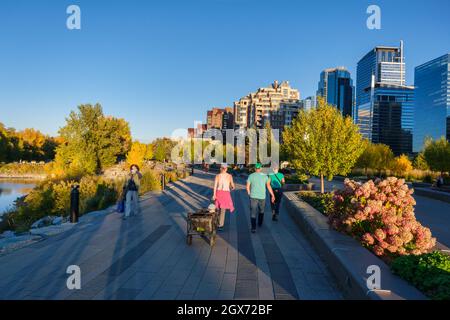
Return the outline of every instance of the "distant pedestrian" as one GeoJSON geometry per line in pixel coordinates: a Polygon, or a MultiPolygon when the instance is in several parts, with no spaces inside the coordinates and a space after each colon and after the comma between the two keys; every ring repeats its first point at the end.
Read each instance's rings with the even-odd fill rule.
{"type": "Polygon", "coordinates": [[[436,181],[436,184],[437,188],[441,188],[444,184],[443,176],[441,175],[440,174],[436,181]]]}
{"type": "Polygon", "coordinates": [[[272,213],[272,218],[273,222],[278,220],[279,210],[283,193],[283,189],[282,188],[285,183],[285,179],[284,176],[279,170],[278,166],[274,166],[272,170],[274,171],[270,174],[269,173],[270,182],[273,192],[275,196],[275,201],[271,203],[272,213]]]}
{"type": "Polygon", "coordinates": [[[262,166],[259,162],[255,166],[255,172],[251,174],[248,178],[246,187],[250,200],[251,224],[251,232],[254,233],[256,232],[256,220],[258,216],[258,226],[262,226],[264,215],[265,210],[266,188],[271,196],[271,202],[274,203],[275,201],[275,196],[271,187],[270,179],[267,175],[262,172],[262,166]]]}
{"type": "Polygon", "coordinates": [[[125,195],[126,195],[125,210],[124,220],[133,215],[137,215],[139,212],[139,196],[140,180],[142,179],[142,175],[138,166],[134,164],[130,166],[130,172],[128,175],[125,186],[126,186],[126,190],[125,195]]]}
{"type": "Polygon", "coordinates": [[[216,208],[219,209],[219,231],[223,230],[225,220],[225,216],[226,210],[234,211],[234,207],[233,202],[231,196],[231,190],[235,189],[233,178],[231,174],[227,173],[227,169],[228,167],[226,163],[222,163],[220,168],[220,172],[215,178],[214,188],[213,195],[213,199],[215,203],[216,208]]]}

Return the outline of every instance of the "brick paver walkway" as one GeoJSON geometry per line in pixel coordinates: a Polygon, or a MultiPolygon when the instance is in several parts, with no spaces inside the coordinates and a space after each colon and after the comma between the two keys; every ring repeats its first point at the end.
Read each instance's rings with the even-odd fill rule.
{"type": "Polygon", "coordinates": [[[254,234],[250,234],[248,200],[244,187],[244,181],[237,181],[237,190],[232,193],[237,211],[227,216],[225,230],[219,234],[215,247],[211,248],[205,240],[195,237],[191,246],[186,245],[186,213],[208,205],[210,199],[213,175],[196,172],[196,175],[174,184],[162,193],[145,195],[141,200],[142,214],[125,221],[116,213],[81,223],[71,230],[4,256],[0,257],[0,299],[341,299],[342,297],[325,265],[283,208],[278,222],[271,221],[268,205],[264,225],[254,234]],[[82,290],[68,290],[66,286],[67,277],[66,270],[69,265],[78,265],[81,269],[82,290]]]}

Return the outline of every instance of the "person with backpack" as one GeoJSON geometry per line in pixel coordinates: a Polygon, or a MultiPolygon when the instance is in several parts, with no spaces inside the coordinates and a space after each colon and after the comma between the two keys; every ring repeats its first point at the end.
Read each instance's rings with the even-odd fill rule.
{"type": "Polygon", "coordinates": [[[125,199],[125,213],[123,219],[125,220],[129,217],[133,215],[137,215],[139,212],[139,194],[140,180],[142,179],[142,175],[138,166],[134,164],[130,166],[130,172],[127,178],[125,186],[126,186],[125,199]]]}
{"type": "Polygon", "coordinates": [[[279,170],[278,166],[274,166],[272,170],[273,171],[270,175],[269,173],[270,182],[273,192],[275,196],[275,201],[271,203],[272,213],[272,220],[274,221],[278,221],[279,210],[283,193],[283,189],[282,188],[285,183],[285,179],[284,176],[279,170]]]}

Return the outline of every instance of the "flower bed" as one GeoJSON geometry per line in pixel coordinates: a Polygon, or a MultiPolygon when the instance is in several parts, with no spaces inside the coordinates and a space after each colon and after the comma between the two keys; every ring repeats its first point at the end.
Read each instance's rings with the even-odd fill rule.
{"type": "Polygon", "coordinates": [[[344,183],[344,189],[336,191],[333,198],[334,202],[333,210],[329,215],[329,221],[333,228],[346,233],[360,240],[362,244],[377,255],[389,258],[399,255],[428,253],[435,245],[436,239],[432,238],[430,229],[422,226],[416,219],[414,213],[415,200],[412,196],[413,190],[409,189],[404,180],[391,177],[384,180],[369,181],[363,184],[346,179],[344,183]]]}
{"type": "MultiPolygon", "coordinates": [[[[363,184],[346,179],[344,188],[333,193],[324,194],[312,193],[300,193],[300,198],[328,217],[330,226],[335,229],[349,235],[357,240],[365,247],[381,258],[391,266],[393,271],[414,285],[432,298],[440,299],[444,296],[448,298],[447,291],[449,271],[445,268],[441,268],[439,272],[430,272],[427,277],[422,277],[424,269],[435,270],[433,263],[438,255],[443,255],[437,252],[429,253],[435,246],[437,240],[432,237],[430,230],[419,223],[416,219],[414,213],[415,200],[412,196],[413,190],[409,189],[404,180],[391,177],[384,180],[369,181],[363,184]],[[409,271],[402,271],[403,265],[409,266],[409,271]]],[[[442,260],[444,264],[448,263],[449,257],[444,255],[442,260]]]]}

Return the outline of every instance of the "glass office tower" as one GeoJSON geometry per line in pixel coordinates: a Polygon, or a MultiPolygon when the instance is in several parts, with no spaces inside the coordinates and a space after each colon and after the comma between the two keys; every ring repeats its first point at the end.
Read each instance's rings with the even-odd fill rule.
{"type": "Polygon", "coordinates": [[[382,143],[390,146],[395,155],[408,154],[412,152],[413,133],[414,121],[414,87],[386,85],[379,84],[374,90],[373,109],[372,118],[371,135],[373,143],[382,143]]]}
{"type": "Polygon", "coordinates": [[[382,143],[390,146],[395,155],[412,153],[412,138],[414,123],[414,87],[405,85],[405,67],[403,55],[403,43],[401,42],[400,47],[390,47],[380,46],[376,47],[368,53],[358,62],[357,69],[356,98],[356,103],[354,120],[359,125],[362,135],[374,143],[382,143]]]}
{"type": "Polygon", "coordinates": [[[343,116],[352,116],[354,96],[354,91],[353,82],[349,71],[341,66],[337,68],[329,69],[324,70],[321,74],[317,92],[317,96],[325,97],[327,102],[337,107],[343,116]]]}
{"type": "Polygon", "coordinates": [[[415,68],[415,118],[413,148],[414,152],[420,152],[423,148],[424,141],[426,137],[430,137],[434,139],[438,139],[443,136],[450,141],[450,53],[430,61],[415,68]]]}
{"type": "Polygon", "coordinates": [[[355,124],[359,122],[358,116],[360,107],[371,102],[371,96],[372,92],[371,87],[378,83],[388,84],[398,86],[405,86],[405,65],[403,55],[403,42],[400,42],[400,47],[377,46],[366,54],[357,64],[356,93],[355,117],[354,115],[355,124]]]}

